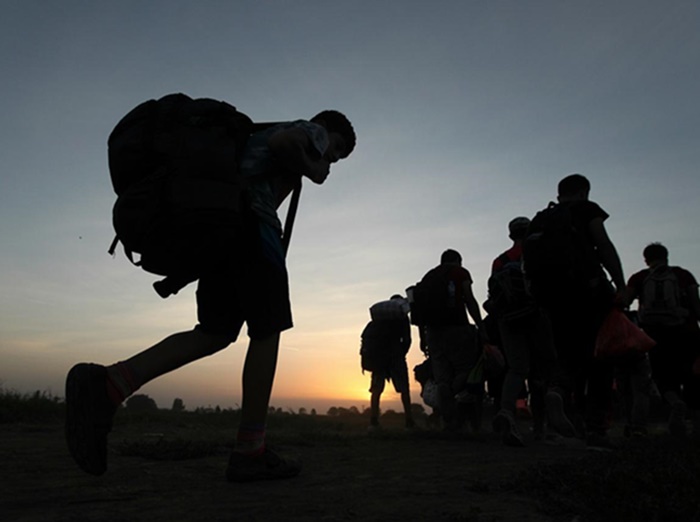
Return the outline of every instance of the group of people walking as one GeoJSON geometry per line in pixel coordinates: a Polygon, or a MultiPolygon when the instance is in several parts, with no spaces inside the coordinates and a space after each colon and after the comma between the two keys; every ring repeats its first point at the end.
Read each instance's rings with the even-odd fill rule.
{"type": "MultiPolygon", "coordinates": [[[[472,291],[473,281],[458,252],[446,249],[438,266],[430,270],[418,284],[406,290],[401,344],[386,338],[393,354],[392,362],[372,373],[372,427],[378,426],[379,398],[386,379],[392,380],[404,403],[407,427],[413,426],[408,395],[406,328],[409,321],[418,327],[421,348],[429,361],[416,367],[415,375],[420,384],[424,402],[439,412],[444,430],[460,431],[468,420],[474,430],[480,429],[485,387],[498,404],[491,424],[506,446],[526,445],[516,422],[518,400],[527,395],[534,437],[579,437],[593,447],[611,447],[610,434],[615,389],[625,397],[625,435],[635,436],[648,434],[650,395],[657,389],[668,412],[668,430],[674,435],[685,436],[690,420],[693,434],[700,437],[700,303],[697,280],[688,270],[670,265],[667,248],[654,242],[642,251],[647,267],[626,280],[618,253],[604,226],[609,214],[589,198],[590,182],[581,174],[572,174],[559,181],[557,201],[531,218],[515,217],[507,224],[512,246],[493,260],[488,286],[488,300],[482,305],[487,314],[484,318],[472,291]],[[614,308],[621,309],[654,341],[650,351],[632,349],[621,355],[603,357],[595,351],[601,335],[601,326],[614,308]],[[500,373],[499,354],[505,359],[500,373]],[[637,310],[628,309],[637,300],[637,310]]],[[[362,336],[363,345],[371,343],[367,327],[362,336]]],[[[401,302],[399,294],[391,300],[401,302]]],[[[383,320],[374,317],[370,324],[383,320]]]]}
{"type": "MultiPolygon", "coordinates": [[[[66,444],[79,469],[96,476],[107,472],[108,438],[121,403],[148,382],[225,348],[237,340],[245,322],[249,341],[242,376],[242,414],[224,476],[230,483],[291,478],[301,473],[301,462],[266,445],[266,422],[277,365],[281,333],[293,327],[286,257],[303,178],[320,185],[327,180],[332,166],[355,150],[357,136],[350,120],[337,110],[325,110],[306,120],[257,124],[225,102],[176,94],[135,106],[115,127],[108,140],[110,174],[117,197],[113,212],[116,236],[111,251],[121,242],[130,261],[137,252],[142,269],[167,277],[153,286],[162,298],[197,280],[197,326],[175,333],[121,361],[104,364],[80,362],[66,374],[66,444]],[[285,200],[290,200],[284,226],[277,211],[285,200]]],[[[406,356],[411,344],[411,323],[419,327],[421,347],[431,363],[423,366],[424,401],[432,389],[432,402],[447,430],[460,430],[468,419],[475,430],[481,423],[485,376],[503,353],[506,372],[500,391],[500,408],[492,422],[507,444],[523,444],[514,422],[514,403],[527,381],[537,434],[548,427],[565,436],[585,435],[590,444],[606,443],[614,369],[622,363],[593,356],[598,329],[612,306],[626,307],[634,298],[639,300],[640,324],[657,343],[649,355],[635,354],[625,363],[634,399],[629,432],[643,433],[648,415],[649,371],[670,409],[669,427],[674,434],[685,434],[687,416],[692,413],[694,433],[700,433],[698,363],[700,302],[695,277],[683,269],[668,266],[668,254],[662,245],[650,245],[644,252],[648,267],[625,283],[621,262],[603,224],[609,215],[589,199],[589,180],[575,173],[559,182],[559,202],[529,220],[519,217],[509,224],[514,246],[495,260],[489,286],[488,317],[484,318],[472,291],[473,280],[458,251],[445,250],[440,263],[404,296],[397,295],[373,309],[373,323],[363,331],[363,367],[372,372],[372,427],[378,427],[380,396],[388,379],[402,396],[407,427],[413,427],[406,356]],[[375,350],[389,343],[390,351],[375,350]]]]}

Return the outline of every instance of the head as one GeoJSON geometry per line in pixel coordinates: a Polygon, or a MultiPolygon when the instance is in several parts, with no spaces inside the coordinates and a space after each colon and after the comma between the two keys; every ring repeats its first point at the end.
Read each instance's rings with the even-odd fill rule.
{"type": "Polygon", "coordinates": [[[589,196],[591,186],[589,180],[584,176],[580,174],[571,174],[560,181],[558,185],[558,199],[560,202],[581,200],[587,200],[589,196]]]}
{"type": "Polygon", "coordinates": [[[354,149],[356,142],[356,137],[355,132],[351,123],[344,114],[334,110],[325,110],[313,117],[310,121],[322,126],[327,130],[329,136],[328,159],[332,164],[340,159],[347,158],[354,149]]]}
{"type": "Polygon", "coordinates": [[[530,219],[526,217],[516,217],[509,222],[508,226],[509,234],[509,238],[514,241],[518,241],[522,240],[526,237],[528,228],[530,224],[530,219]]]}
{"type": "Polygon", "coordinates": [[[399,294],[395,294],[391,296],[390,301],[393,301],[398,302],[403,312],[403,313],[408,314],[410,311],[410,306],[408,300],[403,296],[399,294]]]}
{"type": "Polygon", "coordinates": [[[647,245],[643,251],[643,255],[645,262],[649,267],[653,267],[661,265],[668,265],[668,251],[666,247],[660,243],[656,242],[647,245]]]}
{"type": "Polygon", "coordinates": [[[458,251],[452,249],[448,249],[442,253],[440,263],[443,264],[452,264],[456,265],[461,266],[462,262],[462,258],[458,251]]]}

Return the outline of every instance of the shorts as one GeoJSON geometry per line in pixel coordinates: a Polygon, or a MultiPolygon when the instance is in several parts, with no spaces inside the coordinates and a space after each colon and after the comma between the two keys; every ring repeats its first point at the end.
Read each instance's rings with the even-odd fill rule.
{"type": "Polygon", "coordinates": [[[389,368],[383,371],[376,371],[372,372],[370,391],[372,393],[383,393],[386,380],[391,380],[394,388],[397,393],[409,392],[409,382],[407,362],[404,355],[392,358],[389,368]]]}
{"type": "Polygon", "coordinates": [[[200,276],[196,295],[198,322],[197,329],[205,333],[229,336],[232,343],[237,339],[243,324],[247,323],[248,335],[251,339],[261,339],[293,327],[287,271],[281,239],[276,230],[249,217],[241,231],[242,237],[226,256],[226,262],[218,264],[219,268],[200,276]]]}

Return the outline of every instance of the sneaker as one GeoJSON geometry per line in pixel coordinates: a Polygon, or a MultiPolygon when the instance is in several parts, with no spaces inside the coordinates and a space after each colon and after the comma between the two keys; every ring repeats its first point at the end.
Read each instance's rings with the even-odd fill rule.
{"type": "Polygon", "coordinates": [[[382,429],[381,425],[377,424],[370,424],[367,428],[367,433],[371,434],[373,433],[377,433],[381,431],[382,431],[382,429]]]}
{"type": "Polygon", "coordinates": [[[671,435],[676,436],[682,436],[686,435],[686,415],[687,411],[686,404],[682,401],[678,401],[671,406],[671,411],[668,422],[668,428],[671,435]]]}
{"type": "Polygon", "coordinates": [[[492,425],[495,432],[501,435],[501,439],[504,445],[514,447],[524,447],[525,445],[520,435],[515,422],[511,415],[506,411],[502,410],[493,418],[492,425]]]}
{"type": "Polygon", "coordinates": [[[532,429],[533,439],[538,442],[545,440],[546,434],[543,427],[535,427],[533,428],[532,429]]]}
{"type": "Polygon", "coordinates": [[[477,401],[477,396],[466,390],[463,390],[455,395],[454,398],[457,403],[464,404],[473,404],[477,401]]]}
{"type": "Polygon", "coordinates": [[[648,436],[648,431],[646,427],[640,426],[630,425],[628,424],[624,426],[623,433],[623,437],[628,438],[636,439],[643,438],[648,436]]]}
{"type": "Polygon", "coordinates": [[[297,476],[301,470],[301,465],[299,461],[295,459],[287,457],[283,457],[267,446],[262,454],[254,456],[246,455],[235,451],[231,454],[226,471],[226,480],[230,482],[247,482],[263,480],[285,479],[297,476]]]}
{"type": "Polygon", "coordinates": [[[81,469],[93,475],[103,475],[107,468],[107,435],[111,431],[113,419],[117,409],[107,395],[107,371],[104,366],[93,364],[81,363],[74,366],[67,375],[65,395],[66,407],[66,418],[65,433],[67,445],[72,457],[81,469]]]}
{"type": "Polygon", "coordinates": [[[550,427],[554,429],[556,432],[565,437],[575,437],[576,433],[576,430],[574,426],[565,414],[564,409],[563,399],[559,393],[550,390],[545,396],[545,404],[550,427]]]}
{"type": "Polygon", "coordinates": [[[377,418],[373,417],[370,419],[370,423],[367,429],[368,433],[376,432],[381,430],[381,426],[379,423],[377,418]]]}

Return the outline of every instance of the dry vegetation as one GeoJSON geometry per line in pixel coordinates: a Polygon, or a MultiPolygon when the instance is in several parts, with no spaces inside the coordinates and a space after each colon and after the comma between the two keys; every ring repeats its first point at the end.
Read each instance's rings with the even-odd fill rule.
{"type": "MultiPolygon", "coordinates": [[[[532,512],[521,520],[614,521],[700,521],[700,442],[691,439],[683,440],[673,439],[661,433],[647,438],[625,441],[618,450],[610,452],[581,451],[556,453],[543,447],[518,450],[501,447],[489,432],[480,437],[461,436],[463,440],[455,440],[436,430],[424,429],[409,433],[402,429],[403,417],[391,411],[381,419],[385,429],[369,438],[366,433],[367,417],[353,408],[334,408],[329,414],[317,415],[271,409],[268,431],[274,443],[330,461],[336,458],[345,466],[373,466],[372,461],[386,456],[386,447],[399,452],[403,448],[412,454],[405,463],[378,464],[377,474],[387,473],[387,481],[406,474],[404,487],[408,497],[400,502],[430,502],[433,497],[437,509],[442,506],[439,485],[416,486],[410,470],[402,470],[401,466],[420,461],[420,448],[449,448],[469,446],[475,452],[473,457],[459,455],[483,470],[463,474],[460,485],[455,487],[457,471],[446,467],[446,483],[459,489],[444,496],[454,499],[455,505],[447,504],[426,519],[398,505],[390,512],[409,520],[456,520],[477,522],[518,519],[517,515],[492,507],[497,499],[517,499],[521,510],[523,499],[528,499],[532,512]],[[512,473],[502,473],[509,456],[517,456],[512,473]],[[459,498],[471,500],[459,508],[459,498]]],[[[226,452],[235,433],[239,411],[218,409],[197,411],[123,408],[117,417],[111,450],[115,457],[157,464],[217,460],[226,452]]],[[[59,433],[64,407],[62,400],[42,392],[25,395],[3,390],[0,394],[0,433],[59,433]]],[[[312,520],[324,510],[326,519],[392,519],[377,513],[388,506],[386,501],[361,514],[356,506],[337,514],[338,506],[317,507],[289,519],[312,520]],[[371,509],[379,510],[373,518],[371,509]]],[[[41,516],[19,516],[15,499],[0,501],[0,508],[17,515],[6,520],[41,520],[41,516]]],[[[22,454],[23,449],[3,447],[4,459],[22,454]]],[[[264,520],[265,506],[260,506],[250,520],[264,520]]],[[[430,472],[437,478],[442,473],[438,467],[430,472]]],[[[20,441],[24,438],[9,436],[5,440],[20,441]]],[[[353,468],[358,477],[363,476],[361,470],[353,468]]],[[[88,516],[84,520],[104,520],[88,516]]],[[[434,461],[436,453],[425,458],[434,461]]]]}

